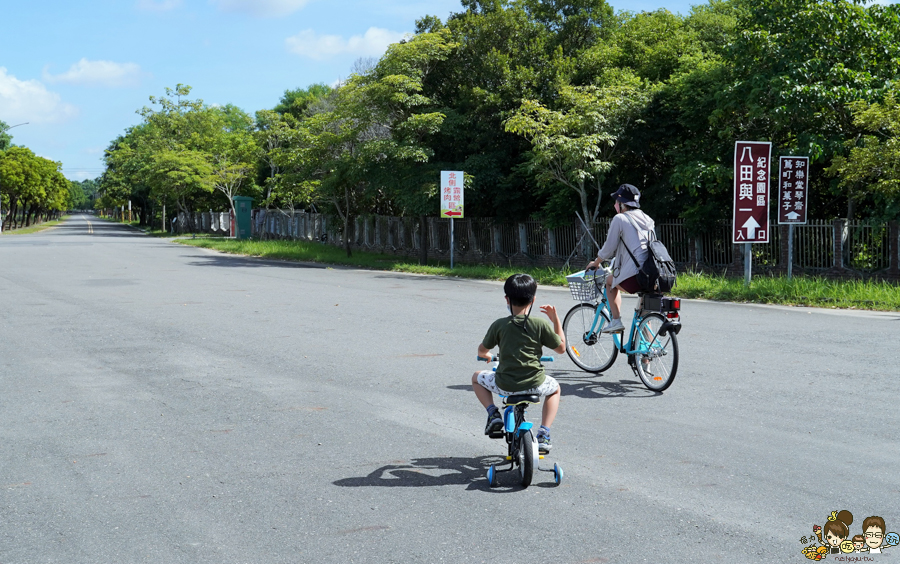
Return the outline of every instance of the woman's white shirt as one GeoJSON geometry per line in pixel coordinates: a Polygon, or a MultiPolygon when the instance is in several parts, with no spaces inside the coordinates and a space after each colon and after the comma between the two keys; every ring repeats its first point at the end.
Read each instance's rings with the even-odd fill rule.
{"type": "Polygon", "coordinates": [[[616,257],[613,273],[612,286],[616,286],[622,281],[636,275],[639,269],[622,245],[624,241],[639,265],[643,263],[649,253],[648,246],[651,231],[655,229],[655,224],[652,218],[639,209],[632,209],[623,213],[619,213],[612,219],[606,241],[598,252],[598,257],[602,260],[609,260],[616,257]]]}

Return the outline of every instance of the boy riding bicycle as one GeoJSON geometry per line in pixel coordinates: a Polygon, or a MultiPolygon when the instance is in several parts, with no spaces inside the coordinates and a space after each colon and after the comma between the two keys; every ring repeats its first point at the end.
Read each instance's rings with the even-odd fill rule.
{"type": "Polygon", "coordinates": [[[507,279],[504,286],[507,302],[511,315],[497,320],[490,326],[482,342],[478,347],[478,356],[486,358],[489,363],[494,359],[489,350],[499,345],[499,364],[496,371],[487,370],[474,373],[472,379],[473,390],[489,414],[485,431],[486,436],[499,431],[503,428],[502,414],[493,402],[493,393],[508,396],[514,394],[529,394],[545,397],[542,412],[542,424],[537,434],[539,451],[545,455],[550,449],[550,427],[557,413],[560,395],[559,385],[553,377],[546,375],[540,361],[543,346],[559,354],[566,351],[565,336],[555,307],[551,305],[540,305],[541,311],[549,318],[549,322],[541,318],[529,318],[535,299],[537,285],[534,279],[526,274],[515,274],[507,279]]]}

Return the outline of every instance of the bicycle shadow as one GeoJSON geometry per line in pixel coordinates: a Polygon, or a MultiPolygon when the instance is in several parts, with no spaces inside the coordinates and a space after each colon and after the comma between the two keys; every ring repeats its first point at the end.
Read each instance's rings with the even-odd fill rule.
{"type": "Polygon", "coordinates": [[[608,398],[634,398],[638,399],[662,396],[662,392],[651,391],[636,377],[632,380],[621,379],[616,381],[612,380],[602,380],[603,374],[588,376],[584,372],[580,371],[546,371],[555,378],[560,385],[562,396],[574,396],[587,399],[608,398]]]}
{"type": "MultiPolygon", "coordinates": [[[[490,464],[504,465],[504,457],[491,455],[474,458],[454,457],[430,457],[414,459],[407,463],[398,463],[383,465],[365,476],[346,478],[335,481],[334,485],[342,487],[430,487],[467,485],[466,491],[480,491],[494,493],[503,493],[523,489],[519,483],[517,471],[499,474],[499,487],[490,488],[486,475],[490,464]]],[[[534,483],[532,487],[555,487],[552,470],[550,470],[550,483],[534,483]]],[[[541,475],[535,471],[535,481],[541,475]]],[[[541,468],[540,472],[549,472],[541,468]]]]}

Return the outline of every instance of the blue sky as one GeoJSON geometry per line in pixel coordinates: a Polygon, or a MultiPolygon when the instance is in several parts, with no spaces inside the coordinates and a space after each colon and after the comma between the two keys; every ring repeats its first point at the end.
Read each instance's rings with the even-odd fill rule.
{"type": "MultiPolygon", "coordinates": [[[[284,91],[321,82],[329,84],[347,76],[359,57],[380,57],[386,46],[414,29],[414,20],[428,13],[443,18],[462,9],[459,0],[100,0],[81,2],[54,0],[4,1],[0,34],[0,119],[11,125],[29,122],[10,131],[15,143],[29,147],[43,157],[62,162],[65,175],[74,180],[98,177],[102,170],[102,151],[126,128],[141,122],[135,111],[149,104],[148,96],[165,94],[165,88],[181,83],[193,86],[192,96],[213,104],[234,104],[250,113],[276,105],[284,91]]],[[[686,15],[694,3],[681,0],[611,1],[616,10],[642,11],[663,8],[686,15]]]]}

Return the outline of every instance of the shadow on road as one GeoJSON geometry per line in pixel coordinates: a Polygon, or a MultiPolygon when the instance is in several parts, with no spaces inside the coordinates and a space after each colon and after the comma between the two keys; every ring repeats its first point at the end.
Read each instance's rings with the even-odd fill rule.
{"type": "MultiPolygon", "coordinates": [[[[518,475],[516,471],[499,474],[500,487],[491,488],[486,477],[488,467],[492,464],[504,464],[503,456],[485,456],[476,458],[450,457],[435,457],[414,459],[410,462],[384,465],[365,476],[341,479],[333,482],[336,486],[347,487],[429,487],[453,485],[467,485],[466,489],[496,493],[503,493],[522,489],[518,482],[518,475]]],[[[533,487],[555,487],[552,470],[542,470],[535,474],[533,487]],[[541,478],[549,471],[549,483],[545,483],[541,478]]],[[[498,445],[504,446],[500,441],[498,445]]]]}
{"type": "Polygon", "coordinates": [[[603,398],[648,398],[662,396],[662,393],[649,390],[638,380],[630,380],[606,381],[602,380],[603,375],[587,376],[582,371],[548,371],[560,384],[562,396],[575,396],[588,399],[603,398]]]}
{"type": "Polygon", "coordinates": [[[230,267],[245,267],[260,268],[267,267],[299,269],[328,269],[327,265],[316,264],[248,257],[237,255],[220,254],[210,255],[205,254],[201,255],[195,254],[183,255],[185,258],[198,259],[193,262],[186,263],[190,266],[205,267],[217,267],[221,268],[230,267]]]}

